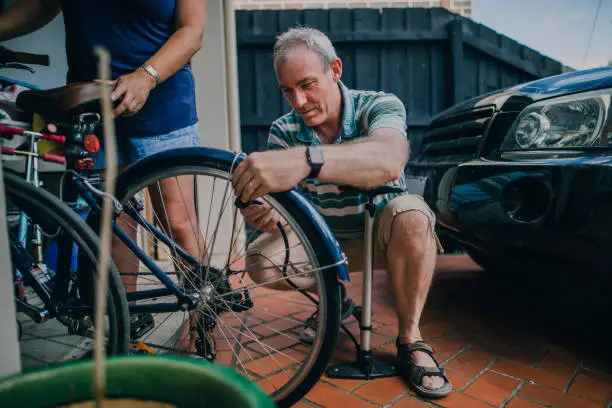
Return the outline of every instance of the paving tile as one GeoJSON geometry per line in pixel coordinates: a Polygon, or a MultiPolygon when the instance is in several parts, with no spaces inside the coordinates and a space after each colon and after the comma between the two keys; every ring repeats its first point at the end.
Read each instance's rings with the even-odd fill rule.
{"type": "Polygon", "coordinates": [[[583,363],[583,367],[590,370],[604,372],[608,372],[612,369],[611,365],[612,361],[609,358],[605,360],[603,359],[596,352],[593,356],[593,353],[590,353],[591,355],[586,356],[583,363]]]}
{"type": "Polygon", "coordinates": [[[453,392],[447,396],[441,399],[435,401],[435,404],[447,408],[491,408],[492,405],[473,398],[457,392],[453,392]]]}
{"type": "Polygon", "coordinates": [[[519,381],[502,375],[491,372],[487,372],[479,378],[464,391],[465,394],[492,404],[497,406],[507,399],[520,383],[519,381]]]}
{"type": "Polygon", "coordinates": [[[501,351],[498,355],[499,358],[504,360],[513,362],[522,365],[532,367],[538,363],[543,356],[534,354],[529,354],[512,349],[509,349],[505,351],[501,351]]]}
{"type": "Polygon", "coordinates": [[[510,375],[514,377],[530,381],[540,385],[542,385],[561,390],[567,385],[568,380],[553,374],[531,367],[507,360],[499,360],[492,368],[493,371],[510,375]]]}
{"type": "Polygon", "coordinates": [[[434,405],[417,399],[413,397],[408,396],[401,399],[391,406],[393,408],[430,408],[434,407],[434,405]]]}
{"type": "Polygon", "coordinates": [[[444,367],[447,369],[469,378],[473,377],[484,369],[494,361],[494,356],[488,353],[478,350],[467,349],[447,363],[444,367]]]}
{"type": "Polygon", "coordinates": [[[339,379],[335,378],[330,378],[325,374],[320,378],[327,383],[332,384],[349,392],[360,386],[364,384],[364,380],[339,379]]]}
{"type": "Polygon", "coordinates": [[[293,370],[287,370],[287,372],[282,372],[277,374],[273,376],[263,378],[256,382],[257,385],[268,394],[269,394],[279,389],[290,381],[295,373],[293,370]]]}
{"type": "Polygon", "coordinates": [[[371,408],[375,405],[366,402],[354,396],[346,394],[346,392],[324,383],[320,382],[306,395],[306,399],[315,403],[323,407],[340,407],[371,408]]]}
{"type": "Polygon", "coordinates": [[[542,359],[542,355],[538,353],[527,352],[516,347],[511,347],[507,344],[498,341],[493,337],[484,338],[482,337],[477,337],[470,349],[479,350],[493,355],[497,358],[518,363],[523,365],[532,366],[534,365],[542,359]]]}
{"type": "Polygon", "coordinates": [[[560,348],[552,347],[547,353],[540,363],[537,366],[537,368],[547,371],[568,379],[572,377],[575,370],[580,362],[580,358],[579,357],[560,348]]]}
{"type": "Polygon", "coordinates": [[[260,341],[251,341],[250,343],[246,344],[246,346],[250,351],[254,351],[263,355],[274,354],[278,348],[271,349],[272,345],[268,343],[268,340],[264,340],[260,341]]]}
{"type": "MultiPolygon", "coordinates": [[[[258,308],[261,308],[259,313],[263,314],[268,309],[276,309],[281,306],[282,306],[285,301],[278,296],[278,294],[274,294],[273,292],[269,293],[259,292],[256,299],[258,308]]],[[[270,317],[267,318],[270,319],[270,317]]]]}
{"type": "Polygon", "coordinates": [[[248,363],[244,366],[249,370],[261,376],[265,376],[279,370],[283,367],[285,367],[295,363],[292,359],[286,356],[279,354],[274,354],[274,355],[265,357],[248,363]]]}
{"type": "Polygon", "coordinates": [[[482,268],[473,261],[468,255],[464,254],[453,255],[449,254],[447,255],[442,255],[437,257],[436,264],[436,276],[449,275],[457,275],[462,272],[470,272],[473,274],[479,275],[482,270],[482,268]]]}
{"type": "Polygon", "coordinates": [[[336,364],[347,363],[355,361],[355,352],[354,350],[344,349],[336,349],[334,352],[330,361],[330,364],[336,364]]]}
{"type": "Polygon", "coordinates": [[[398,377],[393,377],[389,378],[382,378],[374,380],[354,392],[354,394],[380,405],[386,405],[401,395],[409,391],[409,387],[403,380],[398,377]]]}
{"type": "Polygon", "coordinates": [[[379,307],[374,306],[373,311],[373,315],[372,320],[379,323],[389,325],[397,327],[398,323],[397,315],[396,317],[394,310],[392,313],[388,311],[382,312],[379,307]]]}
{"type": "Polygon", "coordinates": [[[539,362],[545,355],[549,347],[549,343],[547,341],[524,334],[525,337],[518,339],[509,349],[505,356],[508,359],[527,365],[532,366],[539,362]]]}
{"type": "Polygon", "coordinates": [[[299,336],[290,332],[282,333],[272,337],[266,339],[262,341],[265,345],[276,350],[280,350],[284,349],[288,347],[294,347],[302,344],[303,343],[299,340],[299,336]]]}
{"type": "Polygon", "coordinates": [[[285,332],[290,329],[294,328],[301,325],[299,320],[293,317],[283,318],[272,321],[268,323],[263,323],[258,326],[253,327],[249,327],[249,329],[261,337],[265,337],[285,332]]]}
{"type": "Polygon", "coordinates": [[[486,339],[487,338],[479,338],[475,340],[471,348],[480,350],[484,352],[492,354],[496,357],[501,358],[509,354],[509,345],[486,339]]]}
{"type": "MultiPolygon", "coordinates": [[[[485,344],[492,344],[496,346],[500,349],[507,349],[516,341],[516,337],[520,335],[515,328],[506,324],[502,324],[498,321],[487,321],[484,329],[482,330],[474,336],[476,341],[485,344]]],[[[473,315],[469,317],[473,320],[473,315]]]]}
{"type": "Polygon", "coordinates": [[[454,332],[443,337],[437,340],[430,343],[437,353],[444,353],[452,355],[458,352],[469,344],[471,343],[471,338],[465,334],[454,332]]]}
{"type": "Polygon", "coordinates": [[[245,349],[241,349],[236,358],[236,352],[229,350],[224,350],[218,351],[216,356],[215,363],[218,363],[226,365],[230,365],[235,364],[238,368],[241,364],[243,365],[255,360],[261,357],[261,354],[250,350],[245,349]]]}
{"type": "Polygon", "coordinates": [[[556,390],[536,385],[527,384],[520,390],[519,395],[531,401],[538,402],[542,404],[552,406],[556,408],[602,408],[602,405],[599,404],[574,395],[566,394],[556,390]]]}
{"type": "Polygon", "coordinates": [[[292,407],[297,408],[312,408],[313,406],[305,400],[306,401],[301,401],[293,405],[292,407]]]}
{"type": "Polygon", "coordinates": [[[285,320],[292,319],[299,322],[304,322],[311,316],[313,312],[309,310],[305,311],[303,311],[292,315],[285,320]]]}
{"type": "Polygon", "coordinates": [[[506,406],[505,408],[542,408],[546,406],[544,405],[530,401],[527,400],[519,397],[514,397],[506,406]]]}
{"type": "Polygon", "coordinates": [[[420,328],[423,338],[428,339],[434,339],[439,338],[450,332],[454,330],[454,324],[448,321],[438,320],[423,325],[422,324],[420,328]]]}
{"type": "Polygon", "coordinates": [[[612,397],[612,376],[607,377],[593,373],[580,373],[574,380],[568,392],[568,393],[586,398],[603,403],[608,402],[612,397]]]}
{"type": "Polygon", "coordinates": [[[463,389],[470,379],[470,378],[464,376],[454,372],[450,370],[445,369],[445,372],[447,376],[451,382],[452,385],[454,390],[459,390],[463,389]]]}

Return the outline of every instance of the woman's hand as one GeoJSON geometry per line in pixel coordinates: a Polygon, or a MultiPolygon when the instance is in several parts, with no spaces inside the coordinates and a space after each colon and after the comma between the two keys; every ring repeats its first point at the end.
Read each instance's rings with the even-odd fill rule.
{"type": "MultiPolygon", "coordinates": [[[[113,114],[113,118],[120,116],[131,116],[141,110],[148,98],[150,91],[156,86],[155,79],[142,68],[138,68],[137,70],[129,74],[120,77],[113,81],[107,82],[114,86],[111,96],[113,102],[120,100],[122,101],[115,108],[113,114]]],[[[101,80],[95,80],[99,83],[108,83],[101,80]]]]}

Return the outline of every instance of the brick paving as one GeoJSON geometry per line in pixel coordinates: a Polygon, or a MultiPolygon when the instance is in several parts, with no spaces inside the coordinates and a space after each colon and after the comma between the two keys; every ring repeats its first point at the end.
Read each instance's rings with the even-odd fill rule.
{"type": "MultiPolygon", "coordinates": [[[[581,338],[582,342],[564,341],[568,337],[563,331],[553,330],[554,324],[547,324],[547,312],[556,308],[542,297],[542,307],[525,300],[525,294],[515,291],[514,296],[496,286],[489,285],[487,277],[466,255],[445,255],[439,257],[435,279],[422,321],[422,331],[425,339],[431,343],[452,381],[455,389],[449,397],[433,401],[424,401],[411,392],[400,378],[390,378],[367,381],[330,379],[325,375],[314,388],[297,406],[302,407],[383,407],[406,408],[431,407],[464,408],[488,408],[492,407],[523,408],[557,407],[562,408],[612,408],[612,362],[587,338],[581,338]]],[[[388,359],[393,357],[395,352],[396,321],[385,271],[375,271],[373,344],[375,359],[388,359]]],[[[332,363],[350,361],[354,355],[354,348],[348,337],[342,332],[332,363]]],[[[360,303],[361,274],[354,274],[348,292],[360,303]]],[[[357,333],[357,326],[353,322],[349,326],[353,333],[357,333]]]]}

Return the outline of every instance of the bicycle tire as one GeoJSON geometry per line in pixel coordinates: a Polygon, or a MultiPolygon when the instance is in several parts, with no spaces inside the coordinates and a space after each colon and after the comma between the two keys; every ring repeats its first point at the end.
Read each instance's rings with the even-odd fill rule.
{"type": "MultiPolygon", "coordinates": [[[[274,400],[280,406],[290,406],[301,399],[316,383],[323,373],[333,353],[338,336],[340,323],[340,308],[338,278],[339,270],[346,265],[338,265],[338,260],[342,259],[342,254],[335,240],[331,244],[329,239],[333,236],[316,210],[300,195],[294,191],[269,194],[281,207],[295,219],[312,248],[319,265],[337,265],[321,274],[327,311],[323,324],[324,330],[320,347],[312,358],[312,362],[307,373],[302,372],[300,384],[294,384],[292,389],[274,400]]],[[[204,173],[211,171],[217,171],[225,174],[229,173],[235,157],[233,153],[207,148],[186,148],[157,154],[141,160],[120,173],[117,179],[117,198],[123,202],[141,188],[157,180],[170,176],[204,173]]]]}
{"type": "MultiPolygon", "coordinates": [[[[4,184],[6,201],[14,204],[27,214],[35,222],[45,223],[47,219],[60,226],[74,238],[78,245],[80,258],[78,272],[90,282],[94,283],[96,279],[88,279],[97,273],[97,266],[99,239],[91,228],[73,211],[64,203],[52,194],[41,188],[36,188],[18,175],[4,170],[4,184]],[[87,266],[83,263],[87,259],[87,266]]],[[[115,355],[127,353],[129,344],[129,325],[127,300],[117,271],[114,264],[110,261],[108,284],[109,295],[107,309],[109,324],[109,335],[106,350],[107,355],[115,355]]],[[[96,288],[91,288],[92,294],[96,288]]]]}

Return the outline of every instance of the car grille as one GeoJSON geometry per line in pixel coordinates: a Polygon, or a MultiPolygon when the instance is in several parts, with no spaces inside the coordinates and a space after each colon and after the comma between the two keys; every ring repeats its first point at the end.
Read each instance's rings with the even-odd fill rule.
{"type": "Polygon", "coordinates": [[[482,107],[468,112],[464,112],[432,122],[422,139],[416,164],[431,164],[435,163],[441,165],[462,162],[477,157],[483,140],[485,129],[494,113],[494,107],[482,107]]]}

